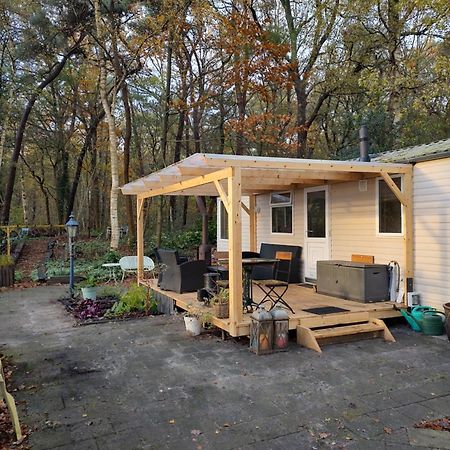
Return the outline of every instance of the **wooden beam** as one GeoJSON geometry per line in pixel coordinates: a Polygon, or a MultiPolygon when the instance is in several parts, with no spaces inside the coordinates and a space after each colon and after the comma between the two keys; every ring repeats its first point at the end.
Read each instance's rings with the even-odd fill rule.
{"type": "Polygon", "coordinates": [[[400,201],[403,206],[405,206],[406,202],[405,196],[404,195],[398,187],[390,176],[391,175],[384,173],[379,174],[381,175],[383,179],[394,194],[399,201],[400,201]]]}
{"type": "Polygon", "coordinates": [[[144,210],[143,212],[144,199],[139,199],[138,197],[137,202],[137,281],[138,285],[143,278],[143,273],[144,263],[143,259],[144,253],[144,210]]]}
{"type": "Polygon", "coordinates": [[[146,192],[142,192],[138,194],[138,198],[144,198],[153,197],[159,195],[165,195],[179,191],[207,184],[216,181],[227,178],[231,174],[232,168],[228,167],[208,174],[182,181],[160,188],[147,190],[146,192]]]}
{"type": "Polygon", "coordinates": [[[281,181],[288,180],[295,182],[297,179],[300,183],[304,179],[330,180],[351,181],[358,181],[364,177],[364,173],[333,172],[334,171],[294,170],[264,169],[243,169],[242,172],[243,180],[259,179],[264,181],[273,179],[281,181]]]}
{"type": "Polygon", "coordinates": [[[404,259],[405,263],[404,274],[404,301],[406,307],[407,305],[408,279],[413,281],[414,277],[414,260],[413,256],[414,234],[413,198],[413,169],[411,167],[409,172],[403,175],[403,195],[405,201],[403,210],[404,250],[404,259]]]}
{"type": "Polygon", "coordinates": [[[226,210],[228,214],[230,213],[229,208],[230,210],[229,202],[229,198],[223,187],[219,181],[220,180],[215,180],[214,183],[215,186],[217,191],[226,210]]]}
{"type": "Polygon", "coordinates": [[[202,158],[205,164],[210,167],[226,167],[257,168],[284,169],[295,170],[306,170],[343,172],[378,173],[406,173],[411,166],[408,164],[397,164],[370,162],[361,162],[357,161],[351,162],[343,161],[321,160],[310,160],[292,159],[276,157],[241,157],[234,155],[202,154],[202,158]]]}
{"type": "Polygon", "coordinates": [[[244,211],[250,216],[251,213],[250,212],[249,206],[248,208],[243,202],[241,202],[241,206],[244,211]]]}
{"type": "Polygon", "coordinates": [[[257,224],[256,201],[256,195],[249,195],[249,214],[250,218],[249,229],[250,237],[249,235],[250,241],[250,251],[257,252],[257,224]]]}
{"type": "Polygon", "coordinates": [[[215,170],[215,168],[203,167],[191,167],[179,165],[177,168],[180,174],[184,176],[198,176],[207,174],[215,170]]]}
{"type": "Polygon", "coordinates": [[[231,336],[236,336],[238,332],[237,328],[238,324],[242,322],[242,312],[243,308],[242,299],[243,295],[242,276],[242,234],[241,211],[241,171],[239,167],[235,168],[233,166],[231,175],[228,179],[228,193],[229,201],[228,222],[229,238],[228,242],[229,258],[229,304],[230,332],[231,336]]]}

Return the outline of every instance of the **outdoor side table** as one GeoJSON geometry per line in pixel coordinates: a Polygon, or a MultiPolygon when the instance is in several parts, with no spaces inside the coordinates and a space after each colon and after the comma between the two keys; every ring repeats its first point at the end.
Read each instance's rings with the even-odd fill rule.
{"type": "MultiPolygon", "coordinates": [[[[252,312],[254,306],[258,306],[258,304],[253,301],[252,282],[252,270],[254,266],[261,265],[272,265],[278,262],[278,259],[267,258],[256,257],[252,258],[242,258],[243,280],[243,306],[247,312],[252,312]]],[[[219,263],[228,263],[229,259],[219,259],[219,263]]]]}
{"type": "Polygon", "coordinates": [[[106,263],[101,266],[109,269],[109,277],[106,283],[110,282],[113,279],[115,283],[117,283],[116,274],[116,268],[120,267],[120,264],[118,263],[106,263]]]}

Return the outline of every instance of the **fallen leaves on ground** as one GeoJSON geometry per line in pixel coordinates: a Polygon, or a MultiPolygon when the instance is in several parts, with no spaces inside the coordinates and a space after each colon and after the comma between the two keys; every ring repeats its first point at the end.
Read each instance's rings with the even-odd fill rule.
{"type": "Polygon", "coordinates": [[[441,418],[425,421],[425,420],[415,424],[415,428],[422,428],[431,429],[439,431],[445,431],[450,432],[450,417],[446,416],[448,417],[441,418]]]}
{"type": "MultiPolygon", "coordinates": [[[[28,450],[30,447],[24,443],[27,436],[28,431],[22,424],[22,430],[23,438],[16,442],[16,437],[7,406],[3,400],[0,400],[0,450],[8,450],[12,449],[23,450],[28,450]]],[[[10,393],[11,389],[9,384],[13,373],[14,366],[5,358],[0,355],[2,358],[2,362],[5,376],[5,380],[10,393]]]]}

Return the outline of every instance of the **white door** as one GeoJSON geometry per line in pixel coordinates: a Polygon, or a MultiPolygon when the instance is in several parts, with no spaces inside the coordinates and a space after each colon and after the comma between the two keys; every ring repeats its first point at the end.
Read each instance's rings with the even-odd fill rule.
{"type": "Polygon", "coordinates": [[[318,187],[305,189],[305,242],[304,246],[305,256],[305,278],[315,280],[317,276],[316,264],[318,260],[326,260],[330,259],[329,233],[329,225],[328,210],[329,212],[328,199],[329,195],[328,190],[328,186],[322,186],[318,187]]]}

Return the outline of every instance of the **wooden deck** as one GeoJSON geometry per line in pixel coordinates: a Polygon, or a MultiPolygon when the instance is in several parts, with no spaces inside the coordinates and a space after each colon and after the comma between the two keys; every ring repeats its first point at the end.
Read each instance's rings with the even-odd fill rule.
{"type": "MultiPolygon", "coordinates": [[[[383,319],[402,316],[400,312],[396,310],[393,302],[364,303],[336,298],[316,293],[312,288],[291,284],[284,298],[294,310],[295,314],[289,313],[290,318],[289,323],[290,329],[296,329],[297,325],[308,327],[332,326],[341,324],[350,317],[356,321],[365,321],[369,319],[383,319]],[[332,306],[349,310],[344,312],[320,315],[304,311],[306,309],[327,306],[332,306]]],[[[204,305],[204,303],[198,302],[196,293],[185,293],[181,294],[171,291],[163,291],[157,287],[155,280],[141,280],[141,283],[146,285],[161,295],[174,300],[175,305],[186,311],[190,306],[195,307],[209,309],[212,314],[213,309],[204,305]]],[[[237,325],[237,336],[244,336],[249,335],[250,313],[244,313],[242,322],[237,325]]],[[[213,318],[213,324],[226,331],[230,332],[230,323],[228,319],[213,318]]],[[[262,292],[254,285],[253,292],[254,298],[257,302],[262,299],[262,292]]]]}

